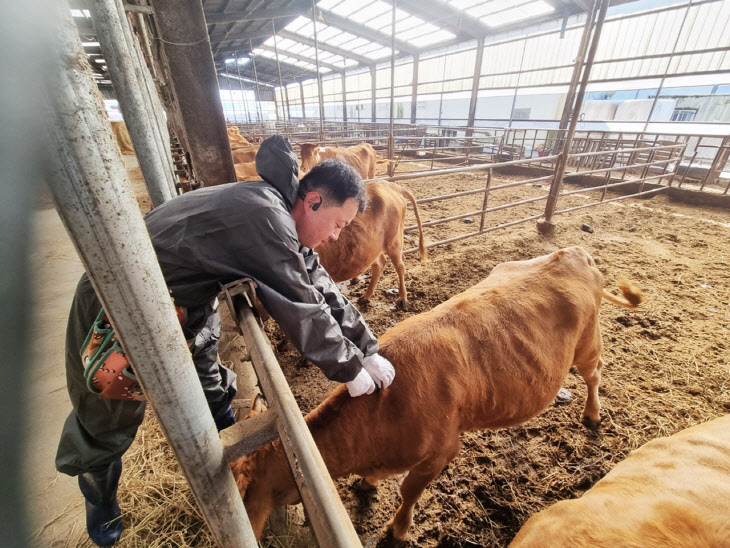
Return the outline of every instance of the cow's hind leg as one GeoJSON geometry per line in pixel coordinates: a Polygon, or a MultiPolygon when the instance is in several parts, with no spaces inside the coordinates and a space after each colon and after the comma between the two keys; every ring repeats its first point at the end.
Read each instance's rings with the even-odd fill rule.
{"type": "Polygon", "coordinates": [[[367,303],[373,295],[376,286],[383,271],[387,258],[382,252],[371,266],[371,277],[370,282],[364,294],[360,299],[360,303],[367,303]]]}
{"type": "Polygon", "coordinates": [[[582,419],[583,424],[591,428],[597,428],[600,422],[600,404],[598,390],[601,377],[601,372],[603,365],[603,360],[600,357],[583,363],[575,363],[580,374],[586,383],[587,387],[587,396],[582,419]]]}

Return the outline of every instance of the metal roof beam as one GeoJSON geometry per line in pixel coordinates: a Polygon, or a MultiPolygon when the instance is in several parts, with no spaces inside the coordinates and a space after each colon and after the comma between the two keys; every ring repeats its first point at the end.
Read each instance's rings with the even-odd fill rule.
{"type": "MultiPolygon", "coordinates": [[[[289,51],[283,50],[279,50],[279,55],[288,57],[293,58],[306,63],[313,64],[313,60],[309,57],[303,56],[289,51]]],[[[329,69],[336,72],[340,72],[344,69],[341,67],[320,61],[319,63],[320,67],[329,69]]],[[[276,48],[268,46],[262,44],[259,48],[269,52],[276,53],[276,48]]],[[[275,58],[270,61],[276,62],[275,58]]],[[[280,63],[284,64],[287,62],[283,61],[280,63]]]]}
{"type": "MultiPolygon", "coordinates": [[[[327,25],[336,27],[342,30],[382,45],[389,48],[391,47],[391,37],[383,32],[379,31],[358,23],[350,19],[338,15],[332,12],[324,10],[318,10],[327,25]]],[[[413,55],[419,52],[418,48],[414,46],[396,38],[395,43],[396,50],[413,55]]]]}
{"type": "Polygon", "coordinates": [[[305,14],[308,8],[306,4],[294,7],[275,9],[257,9],[250,11],[246,10],[233,12],[206,14],[206,24],[209,25],[234,22],[240,22],[258,20],[266,20],[278,18],[287,18],[296,17],[305,14]]]}
{"type": "MultiPolygon", "coordinates": [[[[397,0],[397,7],[428,22],[433,21],[436,26],[453,33],[463,40],[482,37],[490,33],[491,29],[475,18],[453,7],[442,0],[397,0]]],[[[390,0],[386,0],[390,4],[390,0]]]]}
{"type": "MultiPolygon", "coordinates": [[[[318,41],[318,46],[320,50],[326,51],[354,60],[360,64],[366,66],[375,65],[377,61],[353,53],[341,48],[327,44],[321,41],[318,41]]],[[[280,37],[304,44],[315,48],[315,40],[284,30],[282,30],[277,33],[280,37]]]]}

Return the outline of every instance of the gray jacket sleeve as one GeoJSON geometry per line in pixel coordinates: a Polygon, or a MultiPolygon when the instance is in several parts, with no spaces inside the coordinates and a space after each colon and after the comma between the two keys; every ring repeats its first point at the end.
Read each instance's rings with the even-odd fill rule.
{"type": "Polygon", "coordinates": [[[311,282],[324,298],[331,311],[332,315],[339,325],[344,336],[355,344],[365,356],[369,356],[379,351],[378,341],[368,327],[360,313],[342,293],[321,264],[317,254],[310,249],[304,256],[305,265],[309,274],[311,282]]]}
{"type": "Polygon", "coordinates": [[[362,368],[363,349],[370,354],[377,350],[377,342],[365,325],[362,318],[343,297],[331,281],[327,284],[327,275],[317,261],[310,264],[311,271],[307,267],[296,233],[296,228],[290,216],[284,211],[271,210],[269,214],[268,223],[249,238],[260,249],[259,258],[251,272],[258,285],[258,296],[267,310],[303,355],[317,365],[329,379],[340,382],[351,381],[362,368]]]}

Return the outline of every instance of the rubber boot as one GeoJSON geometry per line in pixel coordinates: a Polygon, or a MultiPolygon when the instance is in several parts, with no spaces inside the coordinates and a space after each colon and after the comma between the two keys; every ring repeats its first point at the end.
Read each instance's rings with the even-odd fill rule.
{"type": "Polygon", "coordinates": [[[87,531],[91,540],[98,546],[109,546],[115,543],[122,535],[123,527],[120,508],[117,499],[117,489],[122,467],[121,459],[113,462],[104,470],[97,472],[89,472],[78,475],[79,487],[85,499],[87,531]]]}
{"type": "Polygon", "coordinates": [[[231,407],[228,407],[225,411],[217,413],[214,417],[214,421],[219,432],[224,429],[236,423],[235,418],[231,407]]]}

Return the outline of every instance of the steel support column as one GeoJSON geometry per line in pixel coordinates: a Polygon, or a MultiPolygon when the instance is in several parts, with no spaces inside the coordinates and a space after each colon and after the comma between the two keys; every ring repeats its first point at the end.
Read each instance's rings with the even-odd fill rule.
{"type": "Polygon", "coordinates": [[[388,159],[391,160],[388,164],[388,175],[393,176],[394,142],[394,93],[395,53],[395,28],[396,16],[397,0],[391,0],[392,5],[391,30],[391,66],[390,77],[391,81],[390,90],[390,104],[389,123],[388,146],[388,159]]]}
{"type": "Polygon", "coordinates": [[[171,116],[173,123],[181,126],[176,128],[178,135],[190,157],[195,178],[209,186],[236,181],[216,72],[211,51],[201,0],[180,3],[174,0],[155,0],[152,6],[155,13],[155,21],[169,67],[170,82],[179,116],[171,116]]]}
{"type": "Polygon", "coordinates": [[[549,192],[544,215],[544,220],[538,223],[538,230],[544,233],[552,232],[552,216],[555,211],[570,148],[575,131],[586,88],[590,77],[590,73],[608,8],[609,0],[595,0],[594,11],[596,6],[600,4],[598,11],[598,18],[595,25],[588,55],[583,71],[579,90],[577,95],[568,130],[559,159],[556,164],[554,178],[549,192]]]}
{"type": "Polygon", "coordinates": [[[473,135],[473,129],[478,98],[479,85],[483,60],[484,46],[484,38],[482,37],[477,42],[477,48],[475,65],[473,81],[468,115],[466,135],[468,137],[473,135]]]}
{"type": "Polygon", "coordinates": [[[371,122],[374,123],[376,122],[376,70],[374,64],[369,67],[371,75],[371,122]]]}
{"type": "Polygon", "coordinates": [[[315,55],[315,60],[317,77],[319,108],[319,123],[320,127],[319,138],[320,142],[323,142],[325,138],[324,131],[324,104],[322,78],[320,72],[318,48],[317,24],[316,19],[316,0],[312,0],[312,14],[313,32],[315,55]]]}
{"type": "Polygon", "coordinates": [[[132,32],[122,5],[114,0],[100,0],[89,4],[90,9],[104,57],[110,69],[111,77],[117,96],[152,203],[156,207],[177,195],[174,170],[171,154],[169,133],[162,112],[162,106],[150,74],[142,56],[139,44],[132,32]]]}
{"type": "Polygon", "coordinates": [[[420,55],[416,54],[413,58],[413,67],[411,105],[410,122],[412,124],[416,124],[417,116],[418,85],[419,74],[418,69],[420,55]]]}

